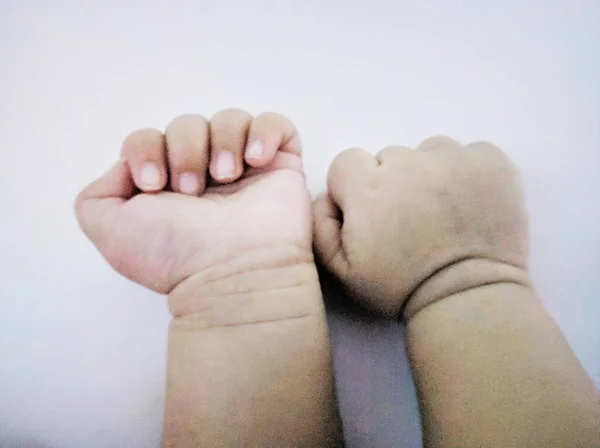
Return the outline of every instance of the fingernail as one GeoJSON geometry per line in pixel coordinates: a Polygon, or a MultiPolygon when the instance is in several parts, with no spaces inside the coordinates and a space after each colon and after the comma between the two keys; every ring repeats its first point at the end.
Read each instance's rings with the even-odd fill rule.
{"type": "Polygon", "coordinates": [[[158,188],[160,181],[160,174],[158,168],[152,163],[147,162],[143,166],[141,172],[141,184],[148,188],[158,188]]]}
{"type": "Polygon", "coordinates": [[[246,158],[254,159],[258,159],[262,156],[263,152],[263,146],[261,142],[259,141],[254,141],[247,147],[246,152],[246,158]]]}
{"type": "Polygon", "coordinates": [[[180,175],[179,185],[182,193],[191,194],[196,194],[198,190],[198,186],[199,184],[197,176],[191,172],[185,172],[180,175]]]}
{"type": "Polygon", "coordinates": [[[216,173],[218,179],[224,179],[229,178],[234,176],[235,167],[234,164],[234,157],[232,151],[220,151],[217,158],[216,173]]]}

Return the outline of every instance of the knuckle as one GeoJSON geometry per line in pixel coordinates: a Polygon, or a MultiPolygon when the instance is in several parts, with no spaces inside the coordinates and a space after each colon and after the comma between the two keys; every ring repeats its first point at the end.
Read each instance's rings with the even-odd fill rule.
{"type": "Polygon", "coordinates": [[[197,127],[199,123],[200,124],[206,124],[206,119],[202,115],[196,114],[182,114],[171,120],[167,127],[167,132],[179,131],[179,130],[187,128],[189,126],[197,127]]]}
{"type": "Polygon", "coordinates": [[[492,160],[496,163],[505,165],[516,170],[516,166],[508,154],[499,147],[493,144],[486,141],[477,141],[467,145],[478,153],[492,160]]]}
{"type": "Polygon", "coordinates": [[[486,141],[476,141],[468,145],[470,147],[476,150],[481,152],[486,151],[496,154],[504,154],[504,151],[503,151],[497,146],[486,141]]]}
{"type": "Polygon", "coordinates": [[[266,111],[259,114],[256,118],[256,120],[265,121],[289,121],[286,117],[281,114],[274,112],[270,111],[266,111]]]}
{"type": "Polygon", "coordinates": [[[241,119],[245,120],[251,118],[251,114],[243,109],[237,108],[225,108],[227,109],[222,109],[216,112],[211,118],[210,122],[217,122],[235,120],[241,119]]]}
{"type": "Polygon", "coordinates": [[[408,153],[410,153],[413,151],[411,149],[403,146],[388,146],[383,148],[376,154],[375,158],[381,162],[382,158],[400,157],[408,153]]]}
{"type": "Polygon", "coordinates": [[[364,149],[357,147],[353,147],[343,151],[336,156],[333,160],[330,167],[329,174],[330,176],[334,176],[356,170],[359,167],[363,165],[370,160],[374,160],[373,155],[364,149]]]}
{"type": "Polygon", "coordinates": [[[286,117],[280,114],[273,112],[263,112],[254,119],[252,125],[252,133],[263,133],[275,131],[291,136],[297,132],[294,124],[286,117]]]}
{"type": "Polygon", "coordinates": [[[356,156],[358,151],[361,151],[357,148],[351,148],[347,149],[336,155],[330,165],[329,174],[330,176],[334,173],[340,168],[345,165],[347,161],[352,159],[356,156]]]}
{"type": "Polygon", "coordinates": [[[365,154],[368,154],[370,158],[373,156],[364,150],[359,148],[349,148],[338,154],[333,160],[328,171],[327,180],[328,180],[328,184],[332,182],[335,184],[345,184],[355,173],[358,167],[363,164],[365,158],[365,154]]]}
{"type": "Polygon", "coordinates": [[[144,128],[132,132],[125,138],[122,145],[121,154],[128,154],[142,150],[146,150],[156,144],[162,142],[163,134],[159,130],[151,128],[144,128]]]}
{"type": "Polygon", "coordinates": [[[353,159],[362,155],[366,152],[364,149],[357,147],[353,147],[347,149],[343,151],[335,157],[333,163],[338,163],[353,159]]]}
{"type": "Polygon", "coordinates": [[[430,150],[439,149],[452,148],[461,147],[460,143],[450,137],[443,135],[435,135],[424,140],[418,147],[418,149],[423,150],[430,150]]]}

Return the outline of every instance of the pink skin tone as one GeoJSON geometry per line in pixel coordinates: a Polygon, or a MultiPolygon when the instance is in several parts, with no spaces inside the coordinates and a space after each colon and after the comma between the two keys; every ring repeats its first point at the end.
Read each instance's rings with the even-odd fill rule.
{"type": "Polygon", "coordinates": [[[105,258],[121,275],[167,296],[173,319],[169,332],[164,446],[340,446],[341,430],[335,403],[330,349],[320,287],[313,258],[311,203],[305,184],[301,158],[301,143],[294,125],[282,115],[267,113],[254,117],[242,110],[232,109],[217,112],[209,121],[198,115],[182,115],[171,122],[164,133],[151,128],[133,132],[123,143],[121,161],[82,191],[76,202],[76,211],[81,227],[105,258]]]}
{"type": "Polygon", "coordinates": [[[164,447],[221,446],[339,446],[343,444],[334,391],[330,347],[313,250],[329,271],[339,278],[346,292],[378,314],[404,320],[411,364],[420,399],[425,447],[460,447],[553,446],[600,447],[598,393],[538,299],[527,270],[528,229],[518,173],[502,151],[487,143],[461,144],[444,136],[426,140],[417,150],[392,146],[373,156],[359,149],[345,151],[333,162],[328,179],[328,192],[312,205],[305,186],[298,133],[289,119],[271,112],[254,117],[242,110],[221,110],[208,121],[199,115],[178,116],[163,132],[152,129],[137,130],[123,142],[121,161],[80,193],[75,207],[82,229],[119,274],[167,296],[173,319],[170,327],[164,437],[164,447]]]}

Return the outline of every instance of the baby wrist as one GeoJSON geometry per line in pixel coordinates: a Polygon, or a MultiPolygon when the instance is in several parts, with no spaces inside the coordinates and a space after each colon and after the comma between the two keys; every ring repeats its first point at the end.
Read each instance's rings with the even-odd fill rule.
{"type": "Polygon", "coordinates": [[[529,275],[525,269],[504,262],[481,258],[468,258],[451,264],[441,269],[419,286],[408,298],[401,315],[406,323],[419,312],[426,308],[434,302],[477,288],[490,285],[507,283],[520,285],[530,288],[531,286],[529,275]]]}
{"type": "MultiPolygon", "coordinates": [[[[236,263],[229,261],[193,275],[182,282],[169,294],[168,303],[171,314],[180,321],[184,318],[195,328],[203,328],[253,324],[263,322],[301,318],[323,313],[322,297],[316,268],[312,259],[281,258],[277,260],[273,259],[263,263],[240,263],[239,256],[236,263]]],[[[248,257],[256,260],[256,255],[248,257]]]]}

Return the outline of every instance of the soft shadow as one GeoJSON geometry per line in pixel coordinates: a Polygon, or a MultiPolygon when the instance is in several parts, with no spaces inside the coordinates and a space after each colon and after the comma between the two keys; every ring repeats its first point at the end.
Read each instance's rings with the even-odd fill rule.
{"type": "Polygon", "coordinates": [[[12,437],[4,440],[0,440],[0,448],[53,448],[51,445],[44,443],[38,441],[32,440],[25,436],[21,437],[16,437],[12,437]]]}
{"type": "Polygon", "coordinates": [[[410,368],[404,346],[404,328],[397,320],[387,319],[360,305],[350,297],[337,279],[320,266],[319,272],[326,309],[332,346],[338,402],[343,426],[346,448],[422,447],[422,437],[417,398],[410,368]]]}
{"type": "Polygon", "coordinates": [[[371,323],[380,322],[399,323],[398,320],[389,318],[379,315],[374,311],[362,305],[356,301],[339,280],[321,265],[317,263],[317,269],[322,290],[325,307],[328,313],[335,313],[353,321],[367,324],[371,323]]]}

